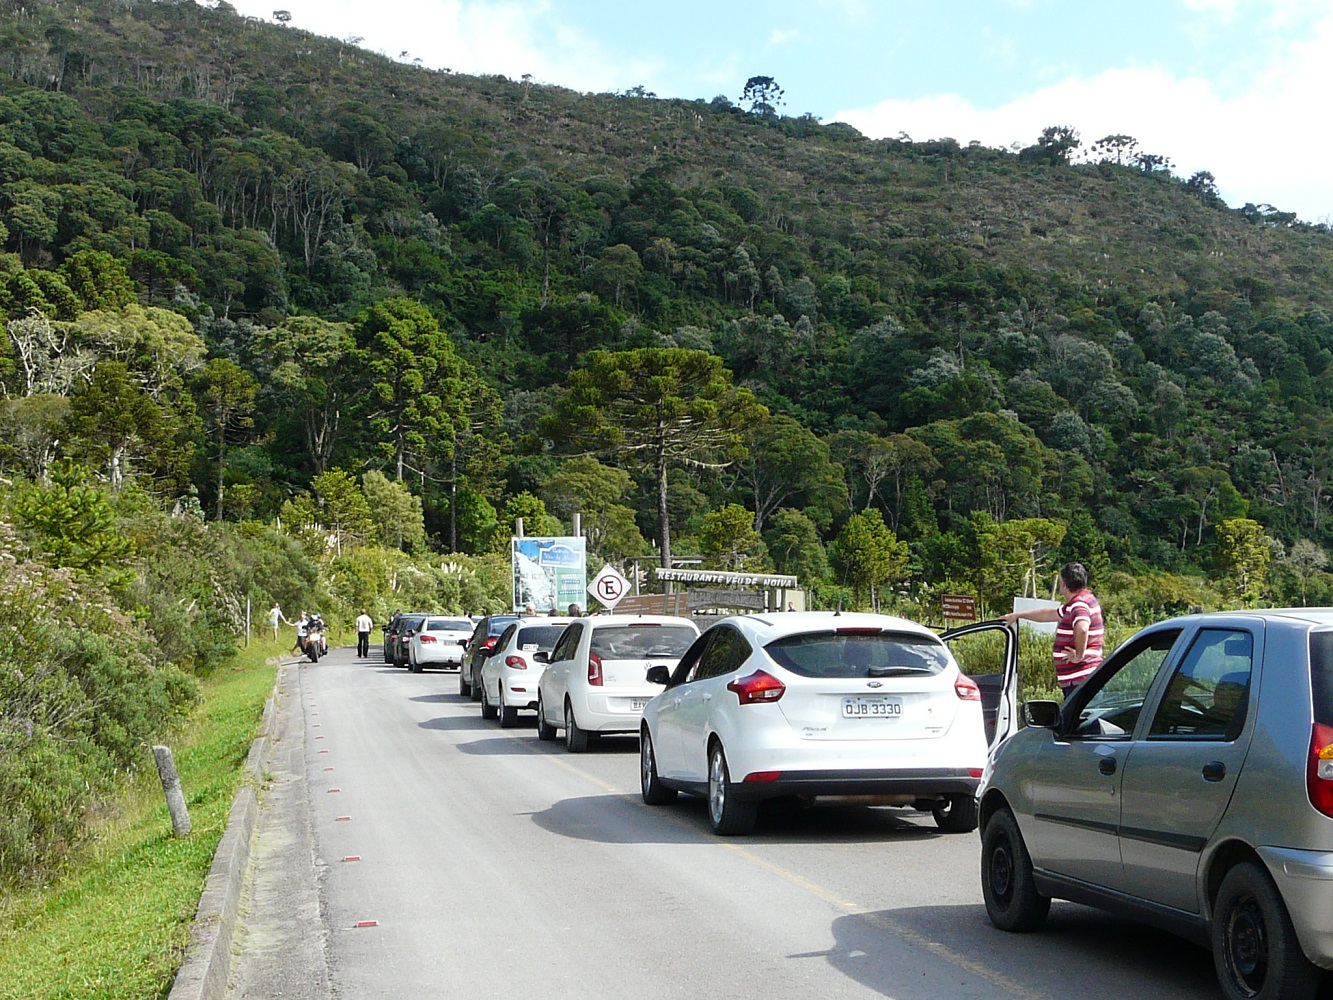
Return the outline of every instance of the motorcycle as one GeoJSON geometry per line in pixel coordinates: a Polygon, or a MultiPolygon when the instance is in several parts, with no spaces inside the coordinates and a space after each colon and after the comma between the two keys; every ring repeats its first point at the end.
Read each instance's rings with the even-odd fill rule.
{"type": "Polygon", "coordinates": [[[319,615],[312,615],[308,623],[303,647],[303,651],[311,662],[317,662],[321,656],[327,654],[328,649],[324,623],[319,615]]]}

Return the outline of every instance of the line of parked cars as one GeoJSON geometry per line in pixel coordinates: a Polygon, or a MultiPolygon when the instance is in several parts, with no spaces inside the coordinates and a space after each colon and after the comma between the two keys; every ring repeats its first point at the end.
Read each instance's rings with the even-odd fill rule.
{"type": "Polygon", "coordinates": [[[459,690],[480,702],[483,715],[512,727],[520,711],[536,711],[538,739],[562,737],[567,751],[579,752],[601,734],[639,734],[641,795],[647,805],[666,806],[683,793],[704,797],[711,829],[724,836],[749,833],[762,801],[837,796],[929,810],[942,831],[981,831],[983,897],[993,925],[1015,933],[1039,929],[1054,898],[1078,901],[1147,922],[1212,948],[1219,983],[1230,1000],[1295,1000],[1317,996],[1323,969],[1333,969],[1333,608],[1191,615],[1150,626],[1123,644],[1062,703],[1035,701],[1017,705],[1017,633],[1002,621],[977,623],[939,635],[905,619],[869,614],[797,613],[727,617],[703,631],[687,618],[614,615],[561,619],[492,616],[477,623],[463,648],[459,690]],[[962,672],[954,652],[985,641],[996,672],[979,678],[962,672]]]}

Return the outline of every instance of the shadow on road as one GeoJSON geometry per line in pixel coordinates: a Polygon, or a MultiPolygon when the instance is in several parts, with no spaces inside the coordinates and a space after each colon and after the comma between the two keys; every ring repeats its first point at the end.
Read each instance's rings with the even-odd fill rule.
{"type": "Polygon", "coordinates": [[[425,729],[451,731],[478,731],[482,730],[491,731],[495,729],[495,723],[482,719],[477,715],[468,715],[464,716],[446,716],[438,717],[418,723],[419,727],[425,729]]]}
{"type": "Polygon", "coordinates": [[[1171,935],[1075,904],[1055,902],[1043,932],[1011,935],[991,926],[982,905],[929,906],[851,915],[837,919],[832,926],[836,946],[828,952],[788,956],[792,959],[825,957],[831,966],[859,983],[897,1000],[931,1000],[978,991],[997,996],[1078,997],[1082,1000],[1121,1000],[1128,996],[1168,995],[1175,1000],[1215,1000],[1218,994],[1210,953],[1171,935]],[[942,989],[941,966],[947,971],[949,989],[942,989]]]}
{"type": "MultiPolygon", "coordinates": [[[[640,843],[659,844],[696,843],[715,839],[708,822],[706,803],[702,798],[682,795],[674,806],[646,807],[637,795],[621,796],[590,796],[561,800],[548,809],[531,814],[533,821],[544,829],[563,836],[606,843],[640,843]],[[614,811],[621,820],[594,822],[600,809],[614,811]]],[[[918,825],[908,818],[910,814],[899,810],[851,806],[792,808],[788,803],[774,801],[763,805],[754,835],[729,841],[737,846],[770,844],[795,845],[859,844],[892,841],[900,843],[919,842],[941,836],[933,826],[918,825]]]]}
{"type": "Polygon", "coordinates": [[[451,694],[447,693],[436,693],[438,694],[420,695],[414,696],[408,699],[408,701],[426,703],[462,703],[468,700],[466,696],[462,696],[455,693],[451,694]]]}

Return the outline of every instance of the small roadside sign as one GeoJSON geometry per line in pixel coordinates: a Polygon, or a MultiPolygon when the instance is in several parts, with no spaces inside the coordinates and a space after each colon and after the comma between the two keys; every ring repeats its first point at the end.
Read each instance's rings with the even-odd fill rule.
{"type": "Polygon", "coordinates": [[[977,620],[976,597],[964,595],[941,595],[941,601],[942,615],[945,619],[954,620],[973,621],[977,620]]]}
{"type": "Polygon", "coordinates": [[[629,587],[629,581],[610,564],[606,564],[597,574],[587,588],[588,593],[611,611],[627,595],[629,587]]]}

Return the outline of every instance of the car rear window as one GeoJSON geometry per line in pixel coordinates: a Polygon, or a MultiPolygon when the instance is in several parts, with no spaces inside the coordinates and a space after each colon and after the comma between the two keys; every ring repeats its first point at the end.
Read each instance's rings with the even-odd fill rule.
{"type": "Polygon", "coordinates": [[[504,632],[506,628],[517,620],[517,616],[512,615],[508,616],[500,616],[492,617],[488,623],[488,636],[496,636],[504,632]]]}
{"type": "Polygon", "coordinates": [[[604,659],[642,659],[656,657],[680,658],[697,637],[697,632],[685,626],[657,625],[647,623],[594,628],[590,648],[591,652],[604,659]]]}
{"type": "Polygon", "coordinates": [[[1314,715],[1313,721],[1322,725],[1333,726],[1333,631],[1317,631],[1310,634],[1310,661],[1312,696],[1314,715]]]}
{"type": "Polygon", "coordinates": [[[424,620],[423,616],[415,618],[405,618],[401,619],[398,625],[398,631],[402,632],[407,631],[414,631],[419,628],[424,620]]]}
{"type": "Polygon", "coordinates": [[[909,633],[878,632],[845,634],[833,630],[791,635],[771,642],[765,648],[774,661],[785,669],[802,676],[824,678],[911,675],[934,675],[945,669],[949,662],[948,652],[942,642],[933,638],[909,633]]]}
{"type": "Polygon", "coordinates": [[[551,651],[559,637],[564,630],[565,625],[556,625],[530,626],[521,628],[518,633],[517,645],[520,650],[540,650],[551,651]]]}
{"type": "Polygon", "coordinates": [[[470,632],[473,626],[471,622],[463,620],[434,620],[427,623],[427,631],[465,631],[470,632]]]}

